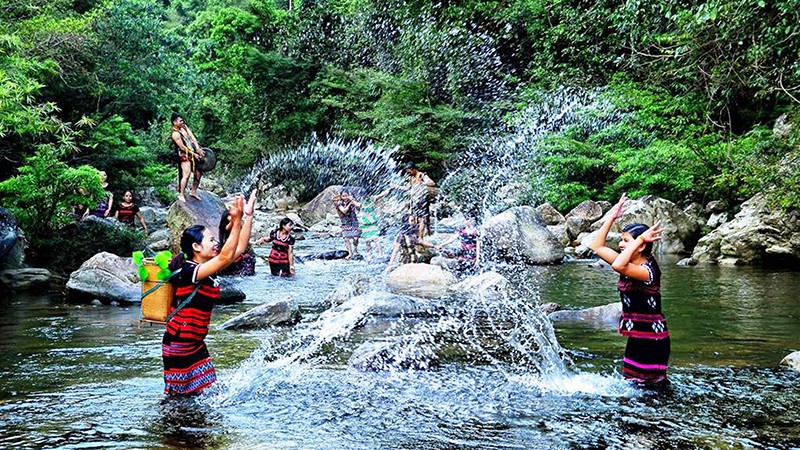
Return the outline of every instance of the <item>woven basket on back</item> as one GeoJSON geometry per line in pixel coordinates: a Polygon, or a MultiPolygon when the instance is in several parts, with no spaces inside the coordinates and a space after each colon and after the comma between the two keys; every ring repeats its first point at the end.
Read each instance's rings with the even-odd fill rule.
{"type": "MultiPolygon", "coordinates": [[[[169,309],[173,302],[174,291],[172,283],[166,282],[154,291],[141,300],[142,315],[144,319],[161,322],[165,321],[169,313],[169,309]]],[[[148,273],[147,279],[143,282],[142,293],[154,287],[161,281],[156,277],[161,268],[151,259],[144,259],[143,264],[148,273]]]]}

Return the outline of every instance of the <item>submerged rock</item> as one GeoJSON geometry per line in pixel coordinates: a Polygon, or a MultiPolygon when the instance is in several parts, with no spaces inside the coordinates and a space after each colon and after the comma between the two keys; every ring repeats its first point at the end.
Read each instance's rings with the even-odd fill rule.
{"type": "Polygon", "coordinates": [[[354,352],[348,362],[348,366],[360,371],[412,370],[426,370],[439,366],[439,360],[430,344],[419,342],[419,338],[415,336],[395,337],[385,341],[363,343],[354,352]]]}
{"type": "Polygon", "coordinates": [[[274,326],[288,326],[293,325],[300,321],[301,317],[299,310],[295,302],[289,297],[270,303],[265,303],[255,307],[240,315],[228,320],[217,327],[220,329],[231,329],[238,330],[260,328],[264,328],[274,326]]]}
{"type": "Polygon", "coordinates": [[[416,264],[404,264],[395,269],[387,276],[386,281],[387,285],[395,292],[412,296],[426,298],[435,298],[439,297],[452,285],[456,282],[455,278],[451,273],[444,271],[441,267],[428,264],[416,264]]]}
{"type": "Polygon", "coordinates": [[[489,271],[468,278],[454,285],[450,288],[454,293],[462,295],[477,295],[487,299],[495,299],[502,298],[507,292],[509,280],[495,271],[489,271]]]}
{"type": "Polygon", "coordinates": [[[616,302],[607,305],[577,310],[563,310],[550,313],[548,316],[552,322],[567,322],[571,321],[591,323],[598,325],[617,327],[622,313],[622,303],[616,302]]]}
{"type": "Polygon", "coordinates": [[[370,281],[370,277],[363,273],[354,273],[345,276],[340,283],[325,299],[325,303],[334,306],[340,305],[352,298],[366,293],[369,289],[370,281]]]}
{"type": "Polygon", "coordinates": [[[13,269],[0,271],[0,286],[13,290],[26,290],[42,288],[46,288],[51,277],[51,273],[47,270],[42,268],[23,268],[19,269],[13,269]]]}

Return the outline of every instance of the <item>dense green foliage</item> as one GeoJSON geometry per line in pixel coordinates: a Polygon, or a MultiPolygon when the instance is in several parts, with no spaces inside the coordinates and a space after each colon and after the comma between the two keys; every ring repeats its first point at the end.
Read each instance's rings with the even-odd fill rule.
{"type": "MultiPolygon", "coordinates": [[[[476,166],[476,152],[490,159],[498,135],[512,132],[528,106],[561,91],[592,91],[609,107],[584,113],[598,116],[562,125],[537,141],[519,166],[531,201],[548,200],[565,209],[587,198],[611,200],[624,191],[630,195],[653,194],[684,202],[722,198],[733,206],[755,192],[768,192],[777,206],[800,207],[797,127],[776,135],[771,125],[783,113],[796,124],[800,91],[800,0],[661,0],[655,3],[638,0],[477,0],[429,2],[414,0],[315,0],[290,2],[269,0],[13,0],[0,7],[0,174],[3,205],[11,205],[24,224],[41,199],[26,190],[42,187],[38,175],[61,177],[44,169],[57,170],[76,182],[53,189],[67,195],[82,186],[97,195],[84,164],[108,172],[113,191],[156,185],[167,198],[174,169],[168,143],[168,117],[174,110],[182,113],[203,145],[217,148],[220,160],[231,173],[240,173],[266,155],[333,137],[398,147],[400,159],[414,161],[438,178],[453,172],[451,187],[469,190],[472,177],[459,169],[476,166]],[[53,162],[52,169],[41,166],[41,157],[53,162]]],[[[53,214],[33,235],[63,226],[67,203],[75,199],[63,198],[46,208],[53,214]]],[[[475,209],[474,192],[451,193],[475,209]]]]}

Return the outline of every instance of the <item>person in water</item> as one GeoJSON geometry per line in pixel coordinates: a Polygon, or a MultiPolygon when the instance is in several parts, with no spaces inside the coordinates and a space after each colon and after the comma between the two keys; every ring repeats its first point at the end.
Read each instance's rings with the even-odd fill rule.
{"type": "Polygon", "coordinates": [[[341,222],[342,236],[345,243],[345,248],[348,254],[345,259],[351,259],[358,251],[358,246],[361,233],[358,217],[358,212],[362,205],[353,198],[347,190],[343,190],[339,197],[334,203],[341,222]]]}
{"type": "Polygon", "coordinates": [[[460,229],[458,233],[449,238],[440,244],[436,246],[436,250],[440,250],[457,239],[460,239],[460,250],[456,253],[459,263],[459,269],[466,270],[479,267],[481,247],[479,232],[478,228],[474,225],[474,221],[471,217],[467,216],[464,221],[464,226],[460,229]]]}
{"type": "Polygon", "coordinates": [[[134,218],[138,219],[142,226],[145,234],[148,234],[148,228],[138,206],[133,201],[133,196],[132,191],[129,190],[124,193],[122,202],[117,205],[114,216],[118,221],[127,225],[131,228],[135,228],[134,218]]]}
{"type": "Polygon", "coordinates": [[[418,229],[414,220],[410,214],[405,214],[402,219],[400,230],[396,237],[392,253],[388,264],[384,271],[386,273],[393,269],[398,264],[406,264],[418,262],[417,247],[432,248],[436,246],[417,237],[417,233],[418,229]]]}
{"type": "Polygon", "coordinates": [[[616,219],[622,215],[623,206],[627,198],[625,194],[610,211],[591,247],[594,252],[620,274],[618,284],[623,310],[619,326],[619,333],[628,338],[623,361],[623,377],[641,385],[659,385],[667,382],[667,371],[670,352],[670,337],[665,317],[662,311],[660,287],[661,272],[658,264],[652,255],[653,242],[659,240],[663,231],[658,220],[650,227],[640,223],[633,223],[623,227],[619,247],[620,253],[606,246],[607,236],[616,219]]]}
{"type": "MultiPolygon", "coordinates": [[[[244,248],[237,245],[236,253],[237,255],[233,263],[219,272],[219,275],[228,276],[251,276],[255,275],[255,269],[256,261],[255,254],[249,242],[251,229],[243,229],[239,240],[240,244],[244,243],[244,248]]],[[[230,232],[228,225],[230,222],[229,217],[229,211],[224,211],[220,220],[218,229],[219,245],[223,246],[230,237],[230,232]]]]}
{"type": "Polygon", "coordinates": [[[405,191],[409,191],[409,211],[417,227],[417,238],[421,240],[427,235],[431,234],[430,202],[429,189],[437,185],[426,173],[419,171],[414,162],[410,162],[405,166],[405,171],[408,176],[409,185],[403,186],[394,184],[391,186],[405,191]]]}
{"type": "Polygon", "coordinates": [[[391,191],[388,189],[372,197],[368,197],[362,201],[358,217],[361,233],[361,241],[365,243],[368,255],[372,256],[372,248],[374,243],[377,258],[382,258],[383,252],[380,240],[380,221],[378,208],[384,197],[391,191]]]}
{"type": "Polygon", "coordinates": [[[255,194],[251,196],[246,204],[242,196],[237,196],[229,210],[229,239],[220,249],[213,231],[201,225],[195,225],[186,229],[182,234],[180,242],[181,252],[170,262],[170,270],[180,272],[170,280],[175,289],[175,299],[170,311],[173,316],[167,321],[162,343],[162,355],[164,366],[165,394],[169,396],[184,396],[198,394],[216,381],[216,373],[205,343],[214,304],[220,297],[220,287],[214,276],[236,259],[236,249],[247,243],[246,239],[252,226],[252,216],[255,205],[255,194]],[[176,307],[193,295],[190,301],[175,313],[176,307]]]}
{"type": "Polygon", "coordinates": [[[178,113],[173,113],[171,117],[172,123],[172,129],[171,136],[173,148],[179,158],[178,173],[179,182],[178,191],[178,198],[181,202],[185,202],[184,192],[187,186],[190,175],[193,175],[193,182],[189,195],[194,198],[199,200],[200,198],[197,192],[202,174],[196,167],[197,160],[205,157],[205,154],[191,130],[185,123],[184,119],[178,113]]]}
{"type": "Polygon", "coordinates": [[[272,243],[272,247],[268,259],[270,270],[273,276],[291,276],[295,275],[294,257],[293,248],[295,243],[295,239],[292,234],[294,224],[292,220],[288,218],[283,218],[280,222],[278,228],[272,231],[268,237],[264,237],[255,242],[257,245],[267,243],[272,243]]]}

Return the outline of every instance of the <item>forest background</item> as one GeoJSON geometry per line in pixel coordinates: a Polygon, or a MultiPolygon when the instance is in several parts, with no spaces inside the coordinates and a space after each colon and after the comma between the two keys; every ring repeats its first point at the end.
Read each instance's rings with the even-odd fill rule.
{"type": "MultiPolygon", "coordinates": [[[[517,174],[529,203],[549,202],[562,211],[586,199],[614,201],[623,191],[634,197],[650,193],[684,204],[722,199],[731,209],[755,193],[766,193],[776,208],[794,209],[800,206],[800,130],[794,125],[800,103],[800,0],[622,1],[537,0],[467,1],[359,0],[1,0],[0,15],[0,205],[13,211],[30,241],[34,261],[76,239],[62,230],[70,225],[73,204],[95,205],[102,192],[97,170],[106,171],[117,200],[126,188],[154,186],[164,200],[174,199],[174,158],[169,145],[169,114],[180,111],[203,144],[216,149],[229,181],[248,171],[261,158],[314,140],[349,139],[396,148],[400,160],[414,161],[437,178],[471,162],[476,146],[490,137],[510,133],[530,106],[558,102],[565,94],[591,92],[591,98],[608,106],[592,125],[565,126],[539,140],[517,174]]],[[[457,183],[450,185],[452,197],[466,199],[470,178],[457,183]]],[[[308,189],[299,193],[308,198],[316,193],[308,189]]]]}

